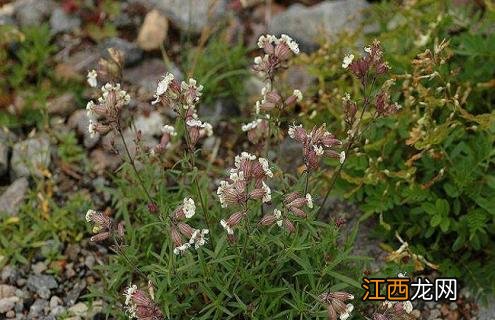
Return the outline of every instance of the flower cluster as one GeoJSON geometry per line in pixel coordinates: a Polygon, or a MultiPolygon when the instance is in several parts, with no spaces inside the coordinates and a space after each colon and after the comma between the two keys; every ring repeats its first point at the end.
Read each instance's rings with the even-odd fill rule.
{"type": "Polygon", "coordinates": [[[142,290],[138,289],[136,285],[130,285],[125,291],[124,295],[125,299],[125,304],[126,310],[130,318],[133,319],[134,318],[140,320],[157,320],[164,319],[163,314],[160,309],[150,296],[142,290]]]}
{"type": "Polygon", "coordinates": [[[413,304],[409,301],[384,301],[380,306],[377,311],[373,314],[372,319],[375,320],[408,320],[416,318],[412,316],[413,308],[413,304]]]}
{"type": "Polygon", "coordinates": [[[211,136],[213,133],[213,129],[211,123],[201,121],[198,116],[194,108],[190,108],[186,111],[185,116],[186,129],[189,143],[189,148],[193,149],[194,147],[200,139],[211,136]]]}
{"type": "Polygon", "coordinates": [[[124,226],[123,221],[117,224],[109,217],[102,212],[89,209],[86,214],[86,221],[89,222],[94,223],[93,230],[92,230],[95,235],[90,238],[91,241],[96,242],[103,241],[111,237],[119,238],[120,239],[124,237],[124,226]]]}
{"type": "MultiPolygon", "coordinates": [[[[199,139],[213,135],[213,130],[212,125],[207,122],[200,121],[196,110],[196,106],[202,94],[203,86],[197,84],[197,80],[190,78],[188,82],[176,80],[173,74],[167,72],[158,83],[156,91],[154,95],[155,100],[151,102],[153,105],[159,103],[163,105],[169,105],[173,106],[179,115],[184,121],[186,129],[188,149],[193,150],[199,139]]],[[[167,129],[161,140],[166,140],[155,147],[155,153],[165,148],[169,141],[171,136],[175,134],[175,129],[172,135],[171,126],[163,126],[167,129]]]]}
{"type": "Polygon", "coordinates": [[[390,68],[388,64],[383,58],[383,53],[381,45],[379,41],[375,40],[372,45],[364,48],[365,53],[366,54],[356,60],[353,54],[346,55],[343,60],[342,66],[344,69],[348,69],[363,83],[367,82],[368,75],[372,72],[378,75],[382,75],[389,71],[390,68]]]}
{"type": "Polygon", "coordinates": [[[247,132],[247,136],[249,141],[254,144],[256,144],[262,141],[269,136],[269,122],[265,119],[257,119],[249,123],[245,124],[241,127],[241,128],[243,132],[247,132]]]}
{"type": "Polygon", "coordinates": [[[336,139],[334,135],[328,132],[325,125],[319,127],[315,127],[308,133],[302,126],[291,125],[288,131],[289,136],[293,139],[303,144],[303,150],[304,160],[307,170],[315,170],[319,167],[320,161],[323,156],[326,156],[338,159],[342,164],[345,160],[345,154],[344,150],[339,153],[333,149],[333,148],[342,144],[340,140],[336,139]]]}
{"type": "MultiPolygon", "coordinates": [[[[284,210],[293,214],[301,218],[306,218],[307,214],[301,209],[304,205],[311,209],[313,208],[313,201],[312,197],[309,193],[305,196],[301,196],[300,192],[293,192],[287,195],[286,195],[283,201],[284,210]]],[[[266,226],[270,226],[276,223],[280,227],[285,227],[289,233],[296,231],[294,225],[288,216],[290,215],[283,214],[281,210],[275,209],[272,214],[267,214],[263,216],[259,223],[260,224],[266,226]]]]}
{"type": "Polygon", "coordinates": [[[329,320],[336,320],[338,316],[340,320],[345,320],[350,317],[354,307],[351,303],[345,303],[349,300],[354,300],[354,295],[344,292],[328,292],[320,295],[319,298],[327,307],[327,312],[329,320]]]}
{"type": "Polygon", "coordinates": [[[193,217],[196,211],[196,207],[193,198],[184,198],[182,204],[172,213],[171,218],[172,223],[171,228],[171,238],[174,244],[174,254],[179,255],[184,253],[193,246],[197,249],[206,244],[208,240],[206,236],[208,235],[209,231],[208,229],[196,229],[192,227],[184,221],[193,217]],[[183,236],[188,240],[184,241],[183,236]]]}
{"type": "MultiPolygon", "coordinates": [[[[109,131],[118,127],[121,113],[124,106],[128,105],[130,101],[130,96],[126,91],[121,89],[120,84],[114,84],[108,83],[101,87],[101,94],[96,103],[92,100],[88,102],[86,108],[89,121],[88,131],[92,136],[96,136],[98,134],[107,134],[109,131]]],[[[88,82],[93,80],[88,78],[88,82]]]]}
{"type": "Polygon", "coordinates": [[[259,200],[263,203],[271,202],[271,190],[265,182],[266,178],[272,178],[273,174],[270,168],[268,161],[264,158],[258,158],[254,155],[244,152],[240,153],[242,154],[235,157],[235,167],[230,170],[230,176],[228,180],[221,181],[217,191],[220,202],[223,208],[231,206],[241,206],[243,210],[233,214],[226,220],[220,222],[222,226],[227,232],[231,240],[233,240],[233,228],[245,217],[247,204],[248,200],[259,200]]]}
{"type": "Polygon", "coordinates": [[[177,133],[174,127],[169,125],[165,125],[161,127],[162,136],[160,140],[160,141],[161,142],[151,149],[151,155],[161,154],[165,149],[166,150],[171,141],[172,137],[177,135],[177,133]]]}
{"type": "Polygon", "coordinates": [[[255,64],[253,69],[268,78],[272,78],[277,69],[283,66],[284,62],[285,62],[294,55],[299,55],[299,48],[297,43],[292,38],[284,34],[279,38],[272,35],[263,35],[258,38],[258,47],[264,50],[265,54],[262,56],[255,57],[254,62],[255,64]]]}
{"type": "Polygon", "coordinates": [[[377,114],[380,116],[386,116],[391,115],[396,113],[400,110],[401,106],[397,103],[391,103],[390,100],[390,96],[388,92],[384,90],[382,90],[377,94],[376,98],[376,102],[375,100],[377,114]]]}
{"type": "Polygon", "coordinates": [[[302,102],[303,96],[300,90],[294,90],[292,94],[285,99],[274,89],[272,89],[270,85],[265,85],[262,89],[261,93],[262,99],[257,101],[255,108],[256,114],[259,114],[261,112],[269,112],[277,108],[282,110],[293,105],[297,102],[302,102]]]}
{"type": "Polygon", "coordinates": [[[201,85],[197,85],[197,80],[190,78],[187,83],[186,81],[179,82],[172,73],[166,73],[158,83],[154,96],[154,100],[150,103],[153,105],[160,103],[166,105],[177,105],[181,106],[186,110],[198,103],[202,94],[203,86],[201,85]]]}

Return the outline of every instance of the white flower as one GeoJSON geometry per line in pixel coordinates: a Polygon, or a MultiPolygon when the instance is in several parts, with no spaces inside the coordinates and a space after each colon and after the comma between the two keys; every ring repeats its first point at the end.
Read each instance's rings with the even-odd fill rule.
{"type": "Polygon", "coordinates": [[[297,101],[300,102],[298,101],[302,101],[303,97],[302,93],[301,91],[296,89],[296,90],[293,91],[293,95],[297,97],[297,101]]]}
{"type": "Polygon", "coordinates": [[[264,172],[268,177],[272,178],[273,176],[273,174],[269,166],[268,160],[264,158],[259,158],[258,160],[261,165],[264,172]]]}
{"type": "Polygon", "coordinates": [[[98,132],[96,131],[97,125],[97,124],[94,120],[90,120],[89,123],[88,128],[88,132],[89,132],[91,137],[94,138],[97,136],[98,132]]]}
{"type": "Polygon", "coordinates": [[[236,168],[240,168],[240,165],[243,160],[253,161],[256,160],[256,156],[251,154],[247,152],[242,152],[241,154],[236,156],[234,161],[235,165],[236,168]]]}
{"type": "Polygon", "coordinates": [[[342,151],[339,156],[339,161],[342,165],[343,164],[346,158],[346,156],[345,151],[342,151]]]}
{"type": "Polygon", "coordinates": [[[206,136],[211,136],[213,133],[213,129],[211,124],[207,122],[203,122],[197,119],[191,119],[186,122],[187,126],[192,127],[197,127],[203,129],[206,136]]]}
{"type": "Polygon", "coordinates": [[[170,134],[170,136],[176,136],[177,134],[174,127],[169,125],[163,125],[161,129],[161,132],[165,134],[166,133],[170,134]]]}
{"type": "Polygon", "coordinates": [[[256,101],[255,109],[255,113],[258,114],[260,113],[261,101],[257,100],[259,101],[256,101]]]}
{"type": "Polygon", "coordinates": [[[184,198],[183,203],[183,210],[186,217],[188,219],[194,216],[196,208],[194,201],[192,198],[184,198]]]}
{"type": "Polygon", "coordinates": [[[88,72],[87,77],[87,82],[90,86],[91,87],[96,88],[98,84],[97,83],[97,74],[96,70],[92,70],[88,72]]]}
{"type": "Polygon", "coordinates": [[[254,59],[254,63],[258,65],[262,63],[263,60],[261,56],[256,56],[254,59]]]}
{"type": "Polygon", "coordinates": [[[132,300],[132,296],[137,290],[137,286],[135,285],[130,285],[125,291],[124,295],[126,299],[125,301],[125,305],[129,305],[132,300]]]}
{"type": "Polygon", "coordinates": [[[263,120],[259,119],[257,119],[249,123],[242,125],[241,129],[242,129],[243,132],[246,132],[256,128],[261,122],[263,120]]]}
{"type": "Polygon", "coordinates": [[[413,306],[411,302],[410,301],[407,301],[403,302],[403,307],[406,312],[407,313],[411,313],[413,310],[413,306]]]}
{"type": "Polygon", "coordinates": [[[312,197],[309,193],[307,194],[306,195],[307,205],[309,208],[313,208],[313,202],[312,197]]]}
{"type": "Polygon", "coordinates": [[[266,95],[270,90],[269,84],[267,84],[263,86],[261,90],[261,94],[264,98],[266,95]]]}
{"type": "Polygon", "coordinates": [[[222,219],[220,222],[221,226],[227,231],[227,234],[232,235],[234,233],[232,228],[227,224],[225,220],[222,219]]]}
{"type": "Polygon", "coordinates": [[[213,129],[211,124],[207,122],[204,122],[204,127],[203,127],[206,133],[206,136],[211,137],[213,133],[213,129]]]}
{"type": "Polygon", "coordinates": [[[195,249],[197,249],[202,246],[206,244],[208,240],[206,237],[206,236],[209,232],[209,230],[207,229],[201,229],[203,230],[196,229],[192,235],[190,241],[189,239],[189,244],[192,245],[194,244],[195,249]]]}
{"type": "Polygon", "coordinates": [[[274,212],[273,213],[277,220],[276,221],[277,225],[280,227],[282,227],[283,223],[281,211],[278,209],[274,209],[274,212]]]}
{"type": "Polygon", "coordinates": [[[340,315],[340,319],[342,320],[346,320],[347,319],[351,316],[351,312],[353,311],[354,307],[352,304],[347,304],[346,309],[346,311],[340,315]]]}
{"type": "Polygon", "coordinates": [[[87,222],[90,222],[92,218],[93,215],[97,213],[95,210],[89,209],[91,210],[88,210],[85,217],[87,222]]]}
{"type": "Polygon", "coordinates": [[[350,101],[351,98],[349,93],[345,93],[344,97],[342,99],[344,102],[349,101],[350,101]]]}
{"type": "Polygon", "coordinates": [[[97,118],[97,114],[94,111],[94,107],[96,106],[94,102],[93,101],[89,101],[86,106],[86,113],[88,118],[92,120],[96,119],[97,118]]]}
{"type": "Polygon", "coordinates": [[[152,106],[153,105],[159,102],[161,96],[166,93],[170,84],[174,79],[174,75],[170,73],[167,73],[158,83],[156,91],[154,95],[155,100],[153,101],[152,102],[152,106]]]}
{"type": "Polygon", "coordinates": [[[313,148],[316,154],[316,155],[320,156],[324,154],[324,150],[322,146],[314,145],[313,144],[313,148]]]}
{"type": "Polygon", "coordinates": [[[288,130],[288,132],[289,136],[293,139],[295,139],[295,132],[297,128],[301,128],[302,126],[303,125],[294,126],[296,125],[291,125],[288,130]]]}
{"type": "Polygon", "coordinates": [[[268,35],[261,35],[258,40],[257,44],[259,48],[263,48],[267,42],[271,44],[275,43],[278,41],[276,37],[272,35],[266,34],[268,35]]]}
{"type": "Polygon", "coordinates": [[[262,182],[262,188],[265,192],[264,196],[263,194],[262,202],[265,203],[271,201],[271,190],[268,185],[267,186],[263,180],[262,182]]]}
{"type": "Polygon", "coordinates": [[[174,248],[174,254],[177,255],[183,254],[184,252],[188,250],[191,246],[190,244],[186,242],[187,243],[182,244],[181,246],[177,247],[174,248]]]}
{"type": "Polygon", "coordinates": [[[282,34],[280,40],[278,41],[285,42],[293,53],[297,55],[300,51],[299,50],[298,44],[289,36],[285,34],[282,34]]]}
{"type": "Polygon", "coordinates": [[[364,50],[366,53],[371,54],[372,50],[371,52],[371,47],[367,46],[369,47],[365,47],[364,50]]]}
{"type": "Polygon", "coordinates": [[[349,65],[353,62],[354,56],[353,54],[349,54],[345,56],[343,60],[342,67],[342,68],[347,69],[349,65]]]}
{"type": "Polygon", "coordinates": [[[239,181],[243,181],[245,179],[244,174],[241,170],[240,172],[235,169],[232,169],[230,172],[230,177],[229,177],[234,183],[239,181]]]}
{"type": "Polygon", "coordinates": [[[217,194],[219,198],[220,203],[222,208],[226,208],[227,206],[227,202],[226,204],[224,195],[225,189],[229,188],[229,184],[225,181],[221,181],[220,184],[220,185],[217,189],[217,194]]]}

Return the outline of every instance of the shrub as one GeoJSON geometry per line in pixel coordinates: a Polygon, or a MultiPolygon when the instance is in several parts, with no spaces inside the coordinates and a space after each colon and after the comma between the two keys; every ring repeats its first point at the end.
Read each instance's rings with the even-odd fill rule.
{"type": "MultiPolygon", "coordinates": [[[[489,266],[495,264],[493,248],[495,209],[492,198],[495,194],[494,173],[494,115],[492,106],[494,97],[491,83],[494,71],[479,65],[481,56],[484,63],[493,64],[495,56],[490,48],[494,42],[488,26],[493,19],[493,7],[487,5],[484,11],[467,6],[455,7],[443,1],[421,1],[416,3],[402,6],[389,3],[378,5],[372,14],[375,18],[382,15],[378,20],[380,37],[387,52],[394,76],[394,87],[398,88],[396,97],[404,109],[394,118],[384,118],[373,123],[366,134],[365,144],[350,161],[338,184],[345,195],[360,204],[364,219],[374,214],[379,214],[382,230],[387,231],[391,239],[398,233],[409,243],[415,252],[438,264],[445,275],[461,277],[485,294],[493,290],[495,272],[489,266]],[[464,23],[473,17],[476,22],[464,23]],[[486,280],[480,282],[480,275],[486,280]]],[[[318,72],[324,57],[333,57],[328,46],[306,60],[313,61],[323,88],[345,86],[349,79],[338,70],[326,68],[318,72]]],[[[338,108],[331,108],[332,116],[341,119],[345,116],[338,108]]],[[[331,47],[333,51],[349,41],[352,37],[342,37],[341,43],[331,47]]],[[[323,103],[334,104],[337,97],[323,97],[323,103]]],[[[364,119],[371,118],[371,114],[365,114],[364,119]]]]}

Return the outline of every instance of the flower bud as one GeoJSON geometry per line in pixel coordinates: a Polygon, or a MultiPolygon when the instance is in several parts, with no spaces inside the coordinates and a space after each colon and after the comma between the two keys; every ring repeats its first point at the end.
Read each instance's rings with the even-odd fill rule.
{"type": "Polygon", "coordinates": [[[193,228],[189,225],[187,223],[179,222],[177,225],[177,227],[180,233],[186,237],[189,238],[191,238],[195,230],[194,228],[193,228]]]}
{"type": "Polygon", "coordinates": [[[268,215],[264,215],[260,221],[259,224],[265,226],[270,226],[277,221],[277,217],[275,215],[271,214],[266,214],[268,215]]]}
{"type": "Polygon", "coordinates": [[[95,235],[90,238],[90,241],[94,242],[98,242],[103,241],[109,238],[110,236],[110,232],[106,231],[108,232],[102,232],[95,235]]]}

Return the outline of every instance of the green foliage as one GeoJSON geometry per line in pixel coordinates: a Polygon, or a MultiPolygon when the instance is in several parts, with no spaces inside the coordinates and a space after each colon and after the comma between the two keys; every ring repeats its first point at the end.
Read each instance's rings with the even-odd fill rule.
{"type": "Polygon", "coordinates": [[[234,45],[230,44],[220,35],[214,35],[207,43],[205,47],[192,48],[186,51],[187,53],[184,59],[185,70],[189,70],[199,82],[204,86],[203,99],[204,103],[208,104],[221,98],[232,98],[240,102],[245,96],[244,90],[245,90],[244,80],[248,77],[250,73],[248,69],[247,50],[241,42],[234,45]]]}
{"type": "Polygon", "coordinates": [[[76,163],[74,164],[79,164],[86,159],[86,156],[84,148],[78,144],[77,138],[74,132],[68,132],[70,133],[56,134],[57,138],[59,141],[57,151],[57,153],[61,160],[67,163],[71,164],[76,163]]]}
{"type": "Polygon", "coordinates": [[[12,87],[17,87],[26,82],[32,82],[37,83],[47,76],[49,74],[49,70],[48,60],[55,51],[55,47],[51,45],[51,35],[48,25],[44,24],[36,27],[30,27],[22,30],[25,38],[19,45],[19,47],[15,52],[15,57],[19,62],[13,65],[10,73],[9,80],[12,87]]]}
{"type": "MultiPolygon", "coordinates": [[[[105,296],[112,306],[122,301],[122,288],[132,282],[144,287],[148,278],[156,287],[156,301],[168,319],[217,319],[232,318],[285,319],[300,318],[325,319],[327,314],[316,299],[321,292],[344,290],[355,292],[361,286],[357,281],[361,258],[350,254],[357,229],[346,239],[338,239],[338,230],[334,225],[317,221],[314,211],[307,219],[298,219],[296,223],[297,229],[294,234],[289,234],[275,224],[271,229],[257,224],[262,215],[259,204],[251,205],[247,218],[235,232],[236,243],[230,244],[224,231],[218,222],[229,215],[228,209],[222,209],[216,196],[211,196],[209,177],[196,169],[189,170],[187,157],[168,170],[163,171],[161,167],[147,163],[140,172],[146,187],[150,190],[161,212],[156,214],[150,214],[147,208],[147,198],[144,192],[136,187],[138,183],[129,164],[124,164],[114,181],[117,187],[108,190],[112,195],[112,208],[116,209],[115,218],[126,222],[126,245],[120,255],[115,255],[107,265],[101,266],[102,272],[110,276],[106,279],[108,287],[103,292],[94,287],[90,296],[105,296]],[[203,197],[210,221],[210,240],[207,245],[180,256],[174,255],[170,235],[170,223],[167,218],[187,195],[199,202],[203,197]]],[[[196,215],[186,222],[197,228],[206,227],[202,209],[198,206],[196,215]]],[[[282,192],[272,193],[275,202],[281,201],[282,192]]],[[[304,188],[301,182],[293,188],[304,188]]],[[[113,307],[109,312],[114,315],[116,311],[113,307]]],[[[206,162],[199,166],[207,166],[206,162]]]]}
{"type": "MultiPolygon", "coordinates": [[[[495,272],[490,266],[495,264],[495,211],[494,202],[495,124],[493,80],[493,66],[495,59],[493,48],[494,37],[488,26],[493,22],[494,10],[489,5],[483,14],[468,6],[453,6],[447,1],[419,1],[415,4],[403,6],[391,3],[381,3],[371,12],[373,21],[377,21],[380,30],[374,35],[381,41],[394,73],[395,98],[403,107],[398,115],[389,119],[380,119],[371,125],[366,133],[366,143],[349,162],[338,184],[346,196],[359,203],[365,218],[377,213],[383,218],[382,224],[392,239],[396,231],[403,236],[416,251],[432,261],[439,263],[445,275],[463,276],[466,281],[484,293],[494,292],[495,272]],[[477,280],[478,274],[484,274],[484,281],[477,280]]],[[[344,86],[350,82],[342,72],[334,68],[320,69],[324,57],[332,55],[325,50],[306,59],[315,63],[314,70],[321,80],[320,87],[332,87],[344,86]]],[[[343,119],[335,97],[329,97],[330,111],[323,109],[322,113],[336,119],[343,119]]],[[[337,52],[353,38],[344,37],[335,45],[337,52]]],[[[365,113],[364,120],[370,119],[370,115],[365,113]]],[[[355,93],[351,86],[349,91],[355,93]]]]}
{"type": "Polygon", "coordinates": [[[59,246],[67,242],[71,243],[82,239],[86,229],[86,225],[84,221],[84,214],[90,204],[87,194],[79,193],[72,194],[63,205],[58,205],[51,196],[50,183],[43,183],[39,182],[35,190],[29,192],[26,200],[15,217],[3,217],[0,221],[0,267],[6,263],[15,264],[20,263],[25,264],[30,262],[32,256],[41,250],[41,254],[49,259],[54,260],[58,259],[60,254],[59,246]]]}

